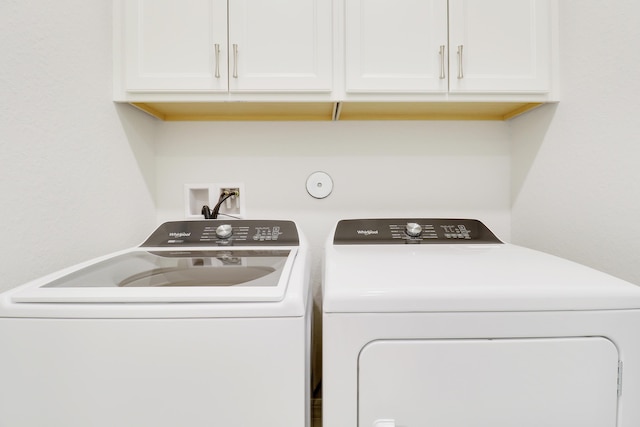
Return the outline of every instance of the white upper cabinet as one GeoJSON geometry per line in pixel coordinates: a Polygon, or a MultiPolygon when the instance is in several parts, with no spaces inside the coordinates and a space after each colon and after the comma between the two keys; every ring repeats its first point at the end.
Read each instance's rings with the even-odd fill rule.
{"type": "Polygon", "coordinates": [[[449,0],[449,30],[450,92],[547,92],[550,88],[550,9],[548,0],[449,0]]]}
{"type": "Polygon", "coordinates": [[[189,91],[227,91],[227,0],[123,0],[125,84],[126,90],[137,92],[189,91]]]}
{"type": "Polygon", "coordinates": [[[432,92],[445,92],[449,89],[446,78],[447,38],[447,0],[397,0],[391,1],[369,0],[345,0],[345,28],[346,92],[390,91],[415,92],[427,91],[432,92]]]}
{"type": "Polygon", "coordinates": [[[120,20],[122,73],[122,90],[127,93],[248,92],[327,91],[332,90],[332,3],[325,0],[176,0],[116,0],[116,20],[120,20]]]}
{"type": "Polygon", "coordinates": [[[369,92],[428,93],[543,93],[550,90],[551,44],[551,18],[549,0],[397,0],[393,1],[373,0],[345,0],[345,88],[348,93],[369,92]]]}
{"type": "Polygon", "coordinates": [[[114,0],[114,100],[129,103],[163,120],[226,120],[240,118],[248,120],[298,119],[339,120],[411,119],[507,119],[544,103],[558,101],[557,72],[557,2],[550,0],[114,0]]]}
{"type": "Polygon", "coordinates": [[[231,91],[259,91],[263,90],[290,91],[330,91],[332,87],[332,13],[331,2],[327,0],[281,0],[277,1],[257,0],[229,0],[229,86],[231,91]]]}

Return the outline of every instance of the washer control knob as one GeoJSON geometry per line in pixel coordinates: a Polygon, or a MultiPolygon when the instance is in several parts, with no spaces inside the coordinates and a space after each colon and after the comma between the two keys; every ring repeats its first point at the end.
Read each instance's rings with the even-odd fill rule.
{"type": "Polygon", "coordinates": [[[231,237],[233,233],[232,226],[228,224],[222,224],[217,227],[215,232],[217,237],[221,239],[227,239],[231,237]]]}
{"type": "Polygon", "coordinates": [[[419,237],[422,233],[422,226],[417,223],[416,223],[411,222],[406,224],[405,229],[406,234],[411,237],[419,237]]]}

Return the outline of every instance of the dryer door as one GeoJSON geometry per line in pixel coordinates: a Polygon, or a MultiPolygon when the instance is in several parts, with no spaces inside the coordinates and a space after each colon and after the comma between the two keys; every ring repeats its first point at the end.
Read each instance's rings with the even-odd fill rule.
{"type": "Polygon", "coordinates": [[[426,426],[453,427],[483,426],[500,427],[563,427],[570,426],[593,427],[615,427],[617,414],[618,382],[618,350],[611,341],[600,337],[580,337],[576,338],[451,340],[400,340],[374,341],[363,349],[359,358],[359,427],[426,426]]]}

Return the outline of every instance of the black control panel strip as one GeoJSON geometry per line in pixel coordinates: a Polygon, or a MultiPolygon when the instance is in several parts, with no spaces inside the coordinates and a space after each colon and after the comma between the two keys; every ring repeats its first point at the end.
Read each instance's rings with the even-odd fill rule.
{"type": "Polygon", "coordinates": [[[362,244],[458,244],[503,243],[481,222],[474,219],[419,218],[388,218],[386,219],[361,219],[343,220],[338,223],[334,237],[334,244],[339,245],[362,244]]]}
{"type": "Polygon", "coordinates": [[[152,234],[140,247],[212,246],[299,246],[299,238],[297,228],[293,221],[269,220],[202,220],[198,221],[182,221],[166,222],[156,229],[152,234]]]}

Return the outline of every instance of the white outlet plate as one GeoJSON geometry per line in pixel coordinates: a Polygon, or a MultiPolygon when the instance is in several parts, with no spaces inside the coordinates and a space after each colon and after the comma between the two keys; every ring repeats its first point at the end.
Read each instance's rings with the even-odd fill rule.
{"type": "Polygon", "coordinates": [[[237,189],[240,195],[238,198],[233,197],[224,202],[220,208],[219,213],[223,219],[246,218],[245,197],[244,183],[217,183],[213,184],[184,184],[184,195],[185,219],[203,219],[202,208],[206,204],[212,211],[218,202],[220,194],[226,189],[237,189]]]}
{"type": "Polygon", "coordinates": [[[318,171],[311,174],[308,178],[306,184],[307,192],[313,197],[317,199],[322,199],[328,197],[331,193],[333,189],[333,182],[330,176],[326,172],[318,171]]]}

